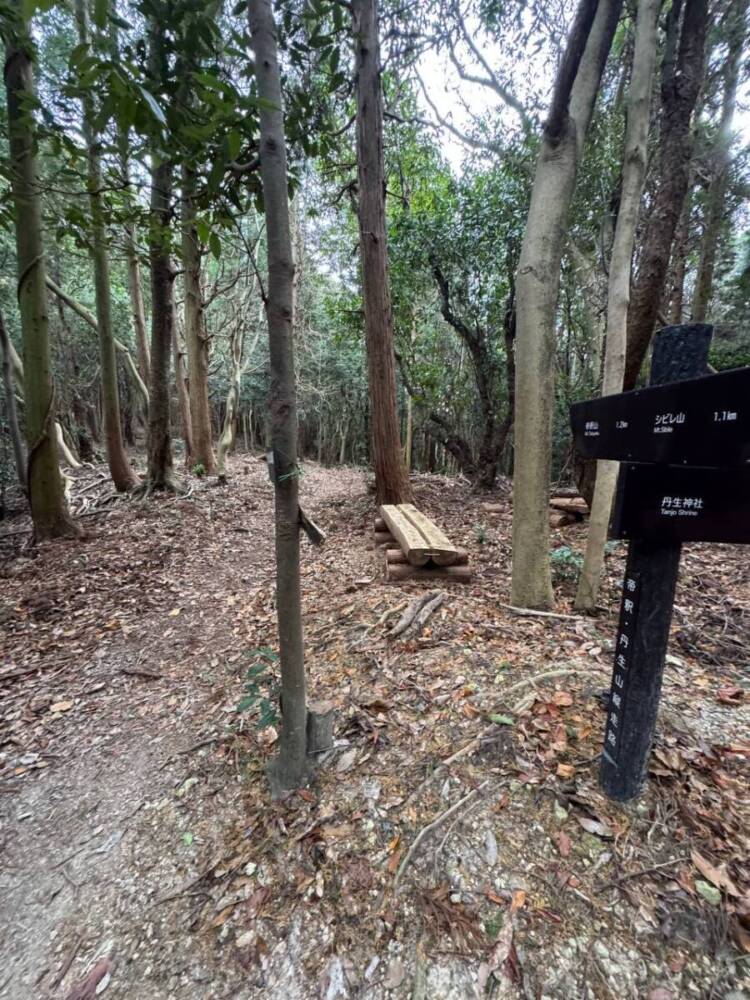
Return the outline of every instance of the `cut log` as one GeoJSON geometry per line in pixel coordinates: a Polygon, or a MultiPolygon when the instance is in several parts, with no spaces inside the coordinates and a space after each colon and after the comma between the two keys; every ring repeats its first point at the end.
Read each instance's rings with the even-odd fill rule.
{"type": "Polygon", "coordinates": [[[389,531],[388,526],[382,517],[376,517],[374,524],[374,529],[376,532],[389,531]]]}
{"type": "Polygon", "coordinates": [[[386,577],[387,581],[422,580],[426,581],[439,580],[447,582],[470,582],[472,578],[472,572],[469,566],[456,565],[444,567],[416,567],[410,564],[386,564],[386,577]]]}
{"type": "Polygon", "coordinates": [[[309,702],[307,712],[306,736],[307,754],[311,756],[319,755],[331,750],[333,746],[333,732],[335,715],[333,703],[328,701],[309,702]]]}
{"type": "Polygon", "coordinates": [[[574,513],[558,512],[553,512],[550,516],[550,527],[554,529],[565,527],[578,522],[579,518],[574,513]]]}
{"type": "Polygon", "coordinates": [[[456,548],[439,528],[410,504],[384,505],[379,509],[381,515],[412,565],[423,566],[431,559],[441,565],[449,565],[456,561],[456,548]]]}
{"type": "MultiPolygon", "coordinates": [[[[390,548],[386,550],[386,559],[389,564],[409,564],[406,556],[400,548],[390,548]]],[[[454,565],[468,565],[468,552],[463,549],[456,549],[457,555],[454,565]]],[[[426,567],[432,568],[435,564],[428,563],[426,567]]]]}
{"type": "Polygon", "coordinates": [[[555,497],[550,500],[550,506],[556,510],[574,514],[580,517],[586,516],[589,512],[589,508],[583,497],[577,496],[575,497],[555,497]]]}
{"type": "Polygon", "coordinates": [[[375,546],[389,545],[393,546],[398,544],[397,539],[388,531],[384,531],[380,532],[376,531],[374,535],[375,546]]]}

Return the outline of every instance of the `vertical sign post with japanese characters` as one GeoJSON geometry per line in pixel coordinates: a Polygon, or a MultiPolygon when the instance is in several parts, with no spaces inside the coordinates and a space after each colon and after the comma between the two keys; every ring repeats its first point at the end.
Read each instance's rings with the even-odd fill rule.
{"type": "MultiPolygon", "coordinates": [[[[681,552],[681,541],[658,536],[650,539],[636,537],[630,542],[624,580],[620,622],[614,653],[613,675],[600,769],[600,780],[603,790],[612,798],[625,801],[639,794],[645,780],[654,736],[681,552]]],[[[687,325],[664,328],[655,338],[650,385],[656,385],[699,377],[706,372],[712,329],[704,325],[687,325]]],[[[658,427],[680,426],[679,414],[667,413],[658,427]]]]}

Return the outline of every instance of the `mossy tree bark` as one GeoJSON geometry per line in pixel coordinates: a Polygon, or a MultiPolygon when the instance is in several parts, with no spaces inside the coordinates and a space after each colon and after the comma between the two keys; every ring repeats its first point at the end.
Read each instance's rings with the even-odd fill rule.
{"type": "Polygon", "coordinates": [[[271,386],[269,396],[271,442],[275,461],[275,536],[277,576],[276,593],[281,668],[282,718],[279,753],[269,768],[269,777],[274,795],[302,786],[308,776],[306,687],[301,606],[300,557],[297,448],[297,421],[293,331],[293,289],[294,275],[289,216],[286,150],[276,27],[270,0],[249,0],[248,11],[258,93],[264,102],[260,109],[260,164],[266,222],[268,273],[266,308],[269,336],[271,386]]]}
{"type": "Polygon", "coordinates": [[[27,447],[27,484],[35,537],[41,539],[76,535],[80,532],[68,513],[58,461],[58,453],[55,432],[55,397],[50,364],[47,300],[40,200],[35,151],[36,146],[35,127],[32,109],[35,101],[31,56],[32,46],[26,23],[19,14],[6,50],[4,76],[7,93],[7,108],[12,195],[14,204],[18,275],[18,299],[23,340],[25,420],[27,447]]]}

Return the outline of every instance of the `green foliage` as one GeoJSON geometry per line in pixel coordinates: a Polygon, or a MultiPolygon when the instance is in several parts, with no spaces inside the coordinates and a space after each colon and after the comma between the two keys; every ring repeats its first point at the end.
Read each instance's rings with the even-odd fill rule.
{"type": "Polygon", "coordinates": [[[583,556],[565,544],[551,551],[550,558],[554,582],[573,581],[577,579],[583,564],[583,556]]]}
{"type": "Polygon", "coordinates": [[[260,647],[245,654],[253,661],[245,674],[244,694],[236,709],[238,713],[251,713],[257,715],[256,725],[259,730],[277,722],[278,686],[275,676],[269,671],[278,661],[278,655],[268,647],[260,647]]]}
{"type": "Polygon", "coordinates": [[[192,474],[199,478],[205,477],[206,473],[205,465],[199,462],[194,464],[191,470],[192,474]]]}

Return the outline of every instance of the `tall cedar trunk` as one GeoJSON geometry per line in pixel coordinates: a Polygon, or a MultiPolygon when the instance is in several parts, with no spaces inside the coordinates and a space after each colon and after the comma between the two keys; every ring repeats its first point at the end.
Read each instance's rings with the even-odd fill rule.
{"type": "Polygon", "coordinates": [[[166,243],[166,233],[170,218],[170,204],[172,188],[172,165],[168,162],[161,162],[155,157],[151,173],[151,222],[149,240],[152,321],[151,338],[151,369],[148,436],[148,483],[152,489],[169,489],[172,485],[171,479],[173,465],[170,434],[170,412],[169,391],[174,319],[172,285],[173,278],[169,253],[166,243]]]}
{"type": "Polygon", "coordinates": [[[517,277],[517,312],[512,603],[530,607],[548,607],[553,601],[549,556],[549,499],[553,413],[555,397],[555,327],[561,264],[567,217],[583,146],[622,0],[600,0],[588,37],[578,29],[587,3],[582,1],[556,83],[552,106],[559,111],[562,121],[550,120],[546,126],[536,171],[517,277]],[[569,104],[558,97],[564,79],[570,80],[569,104]],[[577,72],[571,77],[566,71],[571,60],[577,64],[577,72]],[[577,61],[571,49],[580,48],[577,61]]]}
{"type": "MultiPolygon", "coordinates": [[[[147,485],[149,489],[162,490],[174,488],[172,477],[173,464],[170,429],[170,362],[173,346],[174,307],[172,282],[173,276],[169,248],[169,233],[173,179],[173,164],[161,158],[161,152],[157,149],[151,153],[149,244],[149,257],[152,319],[151,330],[148,444],[148,462],[147,485]]],[[[165,26],[155,17],[149,27],[149,76],[157,90],[167,73],[164,37],[165,26]]]]}
{"type": "Polygon", "coordinates": [[[670,10],[662,73],[662,103],[660,137],[660,168],[658,185],[628,309],[627,352],[624,389],[632,389],[635,385],[656,325],[665,285],[673,240],[688,186],[692,144],[690,125],[703,74],[704,44],[707,22],[707,0],[685,0],[681,31],[679,27],[681,0],[674,0],[670,10]]]}
{"type": "Polygon", "coordinates": [[[747,0],[734,0],[727,17],[727,26],[729,35],[728,54],[724,69],[725,75],[721,117],[714,155],[714,172],[709,185],[704,230],[701,241],[699,264],[695,283],[690,320],[695,323],[705,322],[712,294],[716,256],[721,229],[726,217],[725,199],[728,185],[731,162],[730,157],[733,118],[736,105],[740,63],[746,31],[747,0]]]}
{"type": "MultiPolygon", "coordinates": [[[[607,313],[607,327],[602,395],[619,393],[622,389],[627,345],[627,320],[633,252],[647,162],[647,146],[650,116],[651,96],[657,44],[657,23],[661,0],[639,0],[624,149],[621,196],[610,262],[607,313]]],[[[604,552],[619,466],[615,461],[598,461],[597,472],[585,555],[576,598],[576,607],[581,610],[594,610],[597,601],[604,559],[604,552]]]]}
{"type": "Polygon", "coordinates": [[[18,482],[25,492],[27,487],[26,480],[26,457],[24,444],[18,419],[13,371],[13,362],[10,342],[2,312],[0,312],[0,345],[2,352],[3,385],[5,398],[5,406],[18,482]]]}
{"type": "Polygon", "coordinates": [[[26,25],[18,15],[18,37],[10,41],[7,48],[4,74],[7,93],[7,109],[12,192],[14,207],[18,273],[18,299],[23,340],[25,420],[27,447],[27,483],[35,536],[40,539],[76,535],[78,530],[68,513],[58,461],[58,450],[55,432],[55,396],[50,366],[47,302],[41,211],[35,152],[35,125],[29,109],[35,105],[33,77],[30,55],[31,45],[26,25]]]}
{"type": "Polygon", "coordinates": [[[269,395],[271,442],[274,458],[274,485],[277,583],[276,594],[280,649],[282,719],[279,753],[268,769],[273,795],[302,786],[309,770],[306,749],[306,691],[301,608],[300,557],[297,448],[297,423],[292,306],[294,274],[290,233],[286,153],[276,29],[270,0],[250,0],[248,10],[258,92],[263,102],[260,109],[260,161],[266,223],[268,272],[266,310],[269,335],[271,385],[269,395]]]}
{"type": "Polygon", "coordinates": [[[195,220],[194,192],[195,186],[195,173],[187,164],[182,165],[182,257],[184,281],[184,331],[188,360],[188,379],[192,433],[192,460],[204,467],[206,474],[214,474],[216,466],[212,438],[211,418],[208,385],[209,351],[209,340],[205,323],[203,293],[201,283],[201,252],[195,220]]]}
{"type": "Polygon", "coordinates": [[[410,486],[401,448],[398,418],[393,326],[385,222],[385,175],[383,151],[383,120],[378,27],[377,0],[351,0],[355,50],[357,111],[356,131],[359,201],[358,212],[364,313],[372,427],[372,447],[377,503],[399,504],[411,500],[410,486]]]}
{"type": "MultiPolygon", "coordinates": [[[[88,172],[87,183],[91,216],[91,255],[93,267],[100,361],[104,434],[109,469],[116,491],[125,492],[134,488],[138,481],[126,457],[122,435],[118,386],[117,363],[113,334],[108,252],[101,191],[103,186],[100,153],[100,140],[94,128],[95,112],[91,90],[86,90],[82,96],[83,134],[87,149],[88,172]]],[[[76,19],[80,44],[88,47],[90,43],[87,4],[89,0],[76,0],[76,19]]]]}

